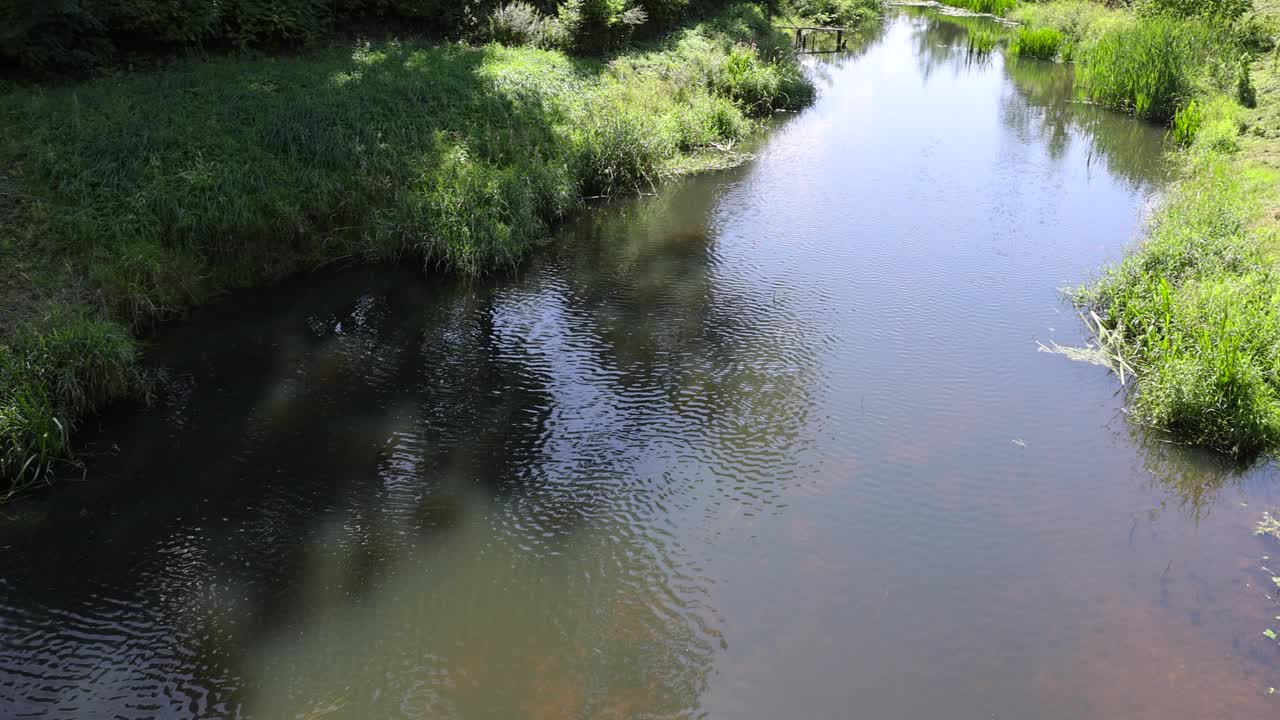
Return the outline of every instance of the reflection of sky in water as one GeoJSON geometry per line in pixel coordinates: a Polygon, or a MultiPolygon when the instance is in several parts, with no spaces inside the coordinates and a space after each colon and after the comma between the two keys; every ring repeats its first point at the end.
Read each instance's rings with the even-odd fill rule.
{"type": "Polygon", "coordinates": [[[175,391],[156,409],[108,419],[89,480],[10,509],[0,528],[0,699],[5,716],[510,717],[545,718],[719,717],[1208,718],[1260,713],[1274,651],[1258,634],[1269,618],[1251,523],[1270,500],[1270,472],[1224,467],[1137,431],[1125,422],[1114,381],[1098,369],[1035,352],[1035,340],[1080,341],[1080,325],[1054,288],[1078,282],[1118,253],[1162,179],[1159,130],[1070,101],[1069,68],[1043,63],[969,62],[961,23],[907,13],[848,56],[811,60],[825,90],[814,110],[783,120],[750,168],[670,184],[652,196],[586,214],[515,278],[463,284],[385,267],[320,275],[224,302],[165,332],[155,354],[173,369],[175,391]]]}

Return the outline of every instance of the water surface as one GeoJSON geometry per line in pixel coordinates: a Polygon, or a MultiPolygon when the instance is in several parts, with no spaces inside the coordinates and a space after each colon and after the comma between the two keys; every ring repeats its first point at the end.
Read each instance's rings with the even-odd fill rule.
{"type": "Polygon", "coordinates": [[[467,284],[386,266],[320,274],[230,298],[161,333],[152,356],[171,373],[174,390],[153,410],[124,409],[103,421],[84,479],[6,509],[0,524],[0,717],[520,718],[1227,718],[1268,713],[1275,649],[1259,634],[1272,614],[1251,524],[1273,498],[1271,470],[1245,472],[1181,450],[1127,423],[1121,390],[1103,370],[1037,351],[1037,342],[1080,343],[1080,323],[1059,294],[1120,255],[1167,181],[1160,129],[1072,101],[1069,67],[965,54],[966,24],[915,11],[899,13],[845,54],[812,60],[823,91],[815,108],[782,120],[747,167],[663,185],[656,194],[584,213],[517,276],[467,284]]]}

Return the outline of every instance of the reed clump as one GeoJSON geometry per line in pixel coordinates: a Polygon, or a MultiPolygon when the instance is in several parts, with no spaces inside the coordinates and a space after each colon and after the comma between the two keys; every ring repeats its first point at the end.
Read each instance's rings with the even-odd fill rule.
{"type": "Polygon", "coordinates": [[[1052,60],[1057,58],[1065,41],[1065,35],[1060,31],[1049,27],[1031,28],[1025,27],[1019,27],[1014,34],[1009,46],[1009,52],[1013,55],[1039,58],[1052,60]]]}
{"type": "Polygon", "coordinates": [[[1078,57],[1078,81],[1084,94],[1090,99],[1105,106],[1131,112],[1140,117],[1157,121],[1170,121],[1180,108],[1188,104],[1201,86],[1211,80],[1212,60],[1223,52],[1212,29],[1202,23],[1160,16],[1142,20],[1102,32],[1078,57]]]}

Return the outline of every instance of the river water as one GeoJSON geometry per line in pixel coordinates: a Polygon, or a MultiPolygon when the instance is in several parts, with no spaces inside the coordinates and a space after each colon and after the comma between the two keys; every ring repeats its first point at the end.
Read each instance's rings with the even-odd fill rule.
{"type": "Polygon", "coordinates": [[[1081,343],[1081,324],[1058,290],[1087,279],[1141,233],[1143,217],[1166,183],[1161,130],[1072,101],[1070,67],[965,55],[966,22],[902,10],[843,54],[812,59],[823,92],[814,108],[779,121],[752,162],[739,169],[665,184],[655,194],[587,211],[517,275],[469,284],[387,266],[321,274],[229,298],[162,332],[151,356],[169,371],[174,389],[150,410],[124,408],[101,422],[84,478],[4,509],[0,525],[0,716],[87,718],[945,718],[949,720],[1250,717],[1270,713],[1277,647],[1260,634],[1276,611],[1252,525],[1276,497],[1271,469],[1243,470],[1175,447],[1127,422],[1119,383],[1103,369],[1037,350],[1037,342],[1081,343]]]}

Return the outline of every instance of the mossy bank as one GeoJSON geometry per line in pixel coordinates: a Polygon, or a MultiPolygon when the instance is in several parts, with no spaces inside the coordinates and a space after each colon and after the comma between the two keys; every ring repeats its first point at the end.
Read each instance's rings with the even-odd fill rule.
{"type": "Polygon", "coordinates": [[[539,47],[375,42],[311,51],[287,57],[188,62],[160,72],[122,75],[59,88],[9,88],[0,99],[0,256],[8,271],[0,291],[0,497],[51,475],[69,457],[75,423],[105,403],[146,391],[136,333],[230,289],[266,283],[288,274],[329,263],[398,260],[478,274],[510,267],[546,238],[551,224],[586,198],[637,191],[664,176],[717,162],[769,112],[806,105],[814,92],[781,36],[756,6],[743,4],[672,34],[658,46],[616,54],[610,59],[584,59],[539,47]]]}

